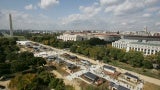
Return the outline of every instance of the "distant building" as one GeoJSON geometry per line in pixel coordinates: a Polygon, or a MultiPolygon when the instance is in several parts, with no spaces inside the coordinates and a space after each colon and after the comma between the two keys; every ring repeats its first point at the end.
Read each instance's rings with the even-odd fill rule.
{"type": "Polygon", "coordinates": [[[27,45],[31,43],[30,41],[17,41],[15,42],[19,45],[27,45]]]}
{"type": "Polygon", "coordinates": [[[156,32],[158,33],[154,33],[153,36],[160,36],[160,32],[156,32]]]}
{"type": "Polygon", "coordinates": [[[120,39],[120,36],[116,33],[99,33],[95,32],[97,33],[85,32],[64,32],[66,33],[62,33],[64,34],[57,37],[57,38],[62,40],[65,41],[77,41],[88,40],[92,38],[96,38],[103,39],[105,41],[109,41],[110,42],[115,41],[120,39]]]}
{"type": "Polygon", "coordinates": [[[74,35],[70,34],[62,34],[64,35],[57,36],[57,40],[58,39],[65,41],[81,41],[85,39],[83,37],[79,35],[76,35],[72,34],[74,35]]]}
{"type": "Polygon", "coordinates": [[[124,36],[123,38],[119,40],[112,43],[112,46],[120,49],[125,49],[128,53],[128,51],[133,50],[143,52],[144,55],[148,55],[155,54],[158,52],[160,52],[160,37],[158,36],[124,36]]]}

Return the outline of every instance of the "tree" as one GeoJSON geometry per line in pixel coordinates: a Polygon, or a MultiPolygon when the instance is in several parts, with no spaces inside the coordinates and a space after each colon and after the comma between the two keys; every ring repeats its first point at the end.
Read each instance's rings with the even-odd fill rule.
{"type": "Polygon", "coordinates": [[[116,48],[110,48],[110,52],[109,55],[115,60],[119,59],[117,58],[118,54],[118,49],[116,48]]]}
{"type": "Polygon", "coordinates": [[[90,45],[103,45],[107,43],[105,41],[98,38],[92,38],[88,41],[90,45]]]}
{"type": "Polygon", "coordinates": [[[26,51],[27,52],[23,52],[19,54],[18,59],[18,60],[25,61],[29,60],[34,57],[33,53],[26,51]]]}
{"type": "Polygon", "coordinates": [[[6,60],[11,60],[9,61],[16,60],[17,60],[17,54],[13,52],[12,53],[8,53],[6,57],[6,60]]]}
{"type": "Polygon", "coordinates": [[[55,78],[51,79],[51,80],[49,84],[49,87],[52,88],[56,88],[56,87],[58,83],[59,79],[55,78]]]}
{"type": "Polygon", "coordinates": [[[71,52],[75,53],[77,48],[77,46],[71,46],[70,49],[71,52]]]}
{"type": "Polygon", "coordinates": [[[135,51],[129,51],[128,54],[129,52],[128,56],[129,54],[128,59],[128,63],[134,67],[141,67],[142,66],[142,62],[144,59],[143,54],[141,52],[135,51]]]}
{"type": "Polygon", "coordinates": [[[156,59],[158,64],[160,64],[160,53],[159,51],[156,55],[156,59]]]}
{"type": "Polygon", "coordinates": [[[155,62],[156,60],[156,55],[147,55],[147,57],[146,55],[144,59],[150,61],[151,62],[155,62]]]}
{"type": "Polygon", "coordinates": [[[126,60],[124,60],[124,57],[126,53],[124,50],[118,50],[117,54],[118,52],[117,57],[117,59],[122,62],[126,62],[126,60]]]}
{"type": "Polygon", "coordinates": [[[0,63],[6,62],[5,61],[6,59],[4,58],[6,58],[5,55],[6,54],[1,53],[0,56],[0,63]]]}
{"type": "Polygon", "coordinates": [[[44,58],[38,57],[38,63],[37,61],[38,66],[44,66],[42,65],[46,64],[46,62],[44,58]]]}
{"type": "Polygon", "coordinates": [[[153,68],[153,66],[151,62],[152,61],[143,60],[143,64],[144,68],[151,69],[153,68]]]}
{"type": "Polygon", "coordinates": [[[53,77],[50,81],[49,86],[50,88],[54,88],[56,90],[65,90],[65,85],[62,79],[54,78],[53,77]]]}
{"type": "Polygon", "coordinates": [[[98,55],[98,53],[95,47],[91,48],[90,47],[89,54],[89,55],[95,59],[97,59],[98,55]]]}
{"type": "Polygon", "coordinates": [[[26,64],[27,63],[19,61],[15,61],[11,63],[11,70],[13,73],[25,70],[29,68],[26,64]]]}
{"type": "Polygon", "coordinates": [[[103,60],[106,64],[107,63],[111,61],[110,60],[109,57],[105,56],[104,55],[103,60]]]}
{"type": "Polygon", "coordinates": [[[44,81],[40,84],[48,85],[51,79],[51,75],[48,73],[44,71],[42,72],[38,75],[38,78],[42,79],[44,81]]]}
{"type": "Polygon", "coordinates": [[[82,55],[89,56],[89,49],[91,48],[85,48],[82,53],[84,54],[82,55]]]}
{"type": "Polygon", "coordinates": [[[37,90],[33,87],[36,87],[34,86],[35,84],[32,83],[34,78],[37,78],[35,76],[37,75],[33,74],[26,74],[24,75],[17,75],[15,78],[11,79],[11,83],[10,81],[9,86],[11,89],[16,88],[18,90],[37,90]],[[33,85],[32,85],[32,84],[33,84],[33,85]]]}
{"type": "Polygon", "coordinates": [[[4,75],[5,74],[10,74],[11,73],[10,69],[11,65],[10,63],[0,63],[0,76],[4,75]]]}

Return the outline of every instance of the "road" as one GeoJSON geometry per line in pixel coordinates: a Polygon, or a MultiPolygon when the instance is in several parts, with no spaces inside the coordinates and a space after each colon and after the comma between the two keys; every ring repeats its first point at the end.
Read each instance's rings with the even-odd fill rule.
{"type": "MultiPolygon", "coordinates": [[[[123,73],[128,72],[139,77],[141,79],[147,82],[152,83],[156,85],[159,85],[160,87],[160,80],[155,78],[150,77],[143,75],[130,71],[123,69],[122,69],[118,67],[112,66],[115,67],[117,71],[123,73]]],[[[68,54],[77,56],[77,57],[82,59],[87,60],[94,64],[105,65],[107,64],[103,63],[99,63],[99,62],[94,60],[80,55],[73,53],[72,53],[68,51],[63,51],[65,50],[55,48],[50,46],[45,45],[38,43],[41,45],[46,47],[51,48],[55,50],[59,53],[63,53],[61,52],[65,53],[69,53],[68,54]]]]}

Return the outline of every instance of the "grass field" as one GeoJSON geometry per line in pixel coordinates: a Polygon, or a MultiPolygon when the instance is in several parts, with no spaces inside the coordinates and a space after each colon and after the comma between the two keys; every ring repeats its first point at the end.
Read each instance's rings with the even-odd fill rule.
{"type": "Polygon", "coordinates": [[[132,67],[131,65],[124,63],[114,60],[111,61],[113,62],[108,63],[111,65],[125,69],[131,71],[136,72],[140,74],[144,75],[155,78],[160,79],[160,70],[154,70],[150,69],[138,68],[132,67]]]}
{"type": "Polygon", "coordinates": [[[160,90],[160,86],[158,86],[154,84],[146,82],[144,85],[144,89],[142,90],[160,90]]]}
{"type": "Polygon", "coordinates": [[[1,38],[11,38],[15,37],[19,39],[17,40],[25,40],[27,39],[23,36],[12,36],[14,37],[6,36],[2,36],[4,37],[0,37],[1,38]]]}

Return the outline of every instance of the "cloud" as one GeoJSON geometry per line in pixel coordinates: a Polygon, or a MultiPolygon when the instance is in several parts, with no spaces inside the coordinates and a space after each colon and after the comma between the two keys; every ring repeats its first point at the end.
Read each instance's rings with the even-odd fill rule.
{"type": "Polygon", "coordinates": [[[43,9],[45,9],[52,6],[59,4],[59,0],[41,0],[40,4],[39,2],[38,5],[39,7],[43,9]]]}
{"type": "Polygon", "coordinates": [[[120,23],[125,26],[126,25],[128,24],[125,22],[120,23]]]}
{"type": "Polygon", "coordinates": [[[100,0],[100,4],[103,6],[106,5],[110,6],[108,5],[113,5],[121,3],[126,0],[100,0]]]}
{"type": "Polygon", "coordinates": [[[149,12],[155,12],[159,10],[160,8],[158,4],[159,2],[160,4],[160,0],[100,0],[100,2],[102,5],[107,4],[107,5],[102,7],[106,8],[104,10],[106,13],[110,12],[114,12],[112,13],[116,15],[120,15],[129,14],[136,13],[144,11],[149,12]]]}
{"type": "Polygon", "coordinates": [[[160,26],[160,22],[156,22],[155,25],[156,26],[160,26]]]}
{"type": "Polygon", "coordinates": [[[30,4],[26,6],[25,7],[26,10],[30,10],[34,8],[33,7],[32,4],[30,4]]]}
{"type": "Polygon", "coordinates": [[[116,6],[114,6],[116,5],[105,8],[104,12],[109,13],[107,12],[112,12],[115,8],[116,10],[116,6]]]}
{"type": "Polygon", "coordinates": [[[156,11],[160,10],[160,8],[157,6],[152,6],[154,7],[150,7],[145,10],[147,12],[158,12],[156,11]]]}
{"type": "Polygon", "coordinates": [[[36,9],[36,6],[34,6],[31,4],[27,5],[24,7],[27,11],[28,10],[36,9]]]}
{"type": "Polygon", "coordinates": [[[98,13],[101,9],[102,8],[98,8],[93,5],[93,6],[86,7],[82,6],[79,7],[80,11],[84,13],[82,14],[88,15],[86,16],[91,17],[97,14],[98,14],[98,13]]]}
{"type": "Polygon", "coordinates": [[[120,3],[116,5],[112,5],[105,8],[105,12],[111,11],[116,15],[122,15],[126,13],[130,13],[131,14],[139,11],[144,8],[144,4],[141,2],[135,1],[131,1],[127,0],[122,3],[120,3]]]}
{"type": "Polygon", "coordinates": [[[142,17],[151,17],[152,15],[148,13],[146,13],[142,15],[144,16],[142,17]]]}
{"type": "Polygon", "coordinates": [[[92,6],[84,7],[85,6],[81,6],[80,5],[79,10],[82,12],[77,14],[72,14],[64,18],[62,18],[62,24],[67,24],[78,20],[82,21],[80,20],[87,20],[93,17],[98,14],[101,10],[101,8],[100,7],[96,7],[94,3],[92,6]]]}

